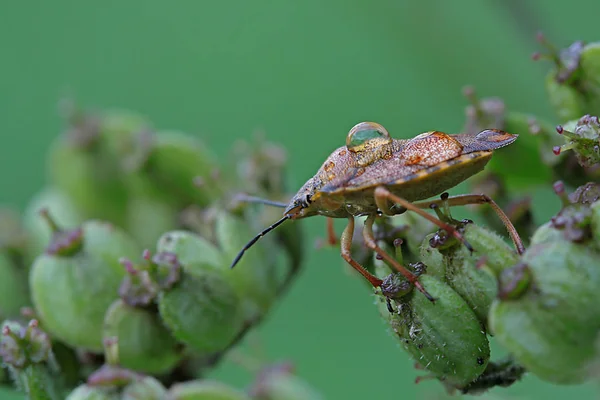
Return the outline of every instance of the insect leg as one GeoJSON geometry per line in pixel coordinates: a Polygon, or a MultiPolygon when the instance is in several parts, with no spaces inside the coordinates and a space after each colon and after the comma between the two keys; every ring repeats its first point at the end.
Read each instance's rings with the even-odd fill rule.
{"type": "Polygon", "coordinates": [[[327,229],[327,233],[328,243],[329,245],[333,245],[337,244],[337,238],[334,227],[334,222],[333,218],[328,218],[326,219],[327,229]]]}
{"type": "Polygon", "coordinates": [[[470,252],[473,252],[473,248],[458,231],[455,227],[433,216],[422,210],[423,207],[418,207],[414,204],[400,197],[395,195],[383,186],[380,186],[376,188],[374,193],[377,206],[383,213],[390,215],[395,215],[390,209],[388,205],[388,200],[401,205],[405,209],[410,210],[420,215],[447,232],[452,235],[465,245],[470,252]]]}
{"type": "Polygon", "coordinates": [[[488,196],[484,194],[469,194],[465,195],[459,195],[447,197],[446,199],[435,200],[419,202],[414,203],[415,206],[421,208],[429,208],[432,204],[441,205],[446,204],[451,207],[453,206],[482,204],[488,203],[498,216],[507,230],[510,237],[513,242],[518,254],[523,254],[525,250],[525,247],[516,229],[509,218],[499,206],[488,196]]]}
{"type": "Polygon", "coordinates": [[[354,221],[354,217],[350,216],[348,219],[348,224],[344,230],[341,237],[341,255],[344,260],[357,271],[373,285],[373,287],[379,287],[383,282],[383,281],[370,273],[356,261],[352,258],[351,253],[351,249],[354,230],[355,223],[354,221]]]}
{"type": "Polygon", "coordinates": [[[394,258],[378,246],[373,231],[373,225],[377,216],[376,214],[370,214],[366,220],[363,232],[363,236],[367,247],[379,255],[396,269],[400,273],[406,277],[409,281],[431,301],[434,302],[435,300],[425,289],[418,280],[418,277],[413,273],[404,267],[394,258]]]}

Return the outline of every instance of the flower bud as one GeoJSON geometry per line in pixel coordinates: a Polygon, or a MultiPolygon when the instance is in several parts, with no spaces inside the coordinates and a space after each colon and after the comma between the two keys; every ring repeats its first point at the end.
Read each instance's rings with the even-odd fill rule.
{"type": "Polygon", "coordinates": [[[133,382],[126,386],[121,396],[121,400],[163,400],[166,398],[167,392],[166,388],[155,378],[150,376],[146,376],[138,380],[133,382]]]}
{"type": "Polygon", "coordinates": [[[33,303],[41,321],[50,334],[73,347],[80,347],[97,353],[102,350],[102,327],[106,310],[118,296],[119,286],[125,274],[125,270],[119,262],[120,257],[134,257],[140,253],[138,246],[125,232],[110,224],[99,221],[89,221],[72,231],[61,231],[46,213],[50,224],[54,227],[55,233],[52,240],[45,253],[37,257],[32,267],[29,279],[33,303]]]}
{"type": "Polygon", "coordinates": [[[197,351],[205,353],[218,352],[231,345],[241,332],[245,323],[243,303],[238,293],[232,286],[223,272],[201,261],[186,263],[181,262],[183,270],[179,281],[173,286],[160,292],[158,298],[159,311],[164,323],[177,339],[197,351]]]}
{"type": "Polygon", "coordinates": [[[67,195],[77,207],[84,219],[96,218],[114,223],[122,227],[126,211],[126,189],[121,180],[118,161],[115,156],[107,150],[102,141],[100,117],[89,114],[79,114],[71,118],[69,130],[55,140],[48,154],[47,161],[51,184],[67,195]]]}
{"type": "Polygon", "coordinates": [[[458,228],[467,242],[473,247],[473,252],[466,248],[463,244],[452,238],[442,246],[434,246],[442,240],[438,235],[444,235],[445,231],[439,231],[424,240],[421,248],[423,260],[428,267],[428,273],[438,276],[457,292],[469,305],[483,325],[487,327],[487,322],[489,309],[497,294],[497,288],[496,277],[505,269],[517,263],[519,258],[515,251],[508,246],[503,238],[494,232],[468,221],[459,223],[458,228]]]}
{"type": "Polygon", "coordinates": [[[50,242],[52,237],[52,230],[48,223],[42,218],[40,218],[40,210],[46,210],[66,228],[74,228],[83,222],[82,218],[76,207],[68,196],[59,190],[53,187],[46,187],[40,191],[29,201],[24,214],[24,226],[30,239],[28,252],[31,259],[32,260],[44,251],[50,242]]]}
{"type": "Polygon", "coordinates": [[[576,384],[586,381],[585,368],[593,356],[594,342],[600,329],[600,309],[589,306],[597,301],[600,284],[600,254],[583,244],[563,240],[542,242],[531,246],[522,257],[522,263],[516,266],[511,279],[501,279],[500,293],[504,293],[503,298],[495,300],[490,311],[490,328],[496,339],[528,370],[543,380],[558,384],[576,384]]]}
{"type": "Polygon", "coordinates": [[[147,309],[137,308],[129,306],[121,300],[116,300],[107,310],[104,322],[103,333],[104,338],[116,338],[119,364],[126,368],[150,374],[160,374],[170,371],[182,357],[182,350],[163,324],[157,314],[147,309]]]}
{"type": "Polygon", "coordinates": [[[405,349],[421,367],[435,375],[441,381],[455,388],[461,388],[468,385],[483,373],[490,358],[490,349],[487,337],[476,315],[463,298],[448,285],[438,278],[425,274],[420,277],[420,282],[436,300],[432,302],[420,293],[413,290],[410,294],[397,298],[389,299],[391,303],[385,309],[380,305],[388,300],[382,295],[378,296],[380,307],[391,327],[405,349]]]}
{"type": "Polygon", "coordinates": [[[17,386],[27,394],[28,398],[37,399],[58,400],[60,398],[56,384],[57,379],[53,375],[56,371],[56,365],[49,336],[39,328],[37,320],[31,320],[27,326],[11,321],[5,321],[2,325],[0,336],[0,360],[9,368],[17,386]]]}
{"type": "Polygon", "coordinates": [[[84,384],[77,387],[67,396],[66,400],[119,400],[119,396],[115,393],[111,393],[113,391],[100,388],[90,387],[84,384]]]}

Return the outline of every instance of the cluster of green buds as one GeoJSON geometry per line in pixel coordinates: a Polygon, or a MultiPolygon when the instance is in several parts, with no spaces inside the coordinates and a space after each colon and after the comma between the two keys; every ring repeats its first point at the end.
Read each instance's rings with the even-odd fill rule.
{"type": "Polygon", "coordinates": [[[546,81],[547,92],[558,118],[557,123],[525,113],[508,110],[500,98],[477,98],[474,89],[468,87],[464,93],[471,103],[466,110],[465,133],[473,133],[485,128],[495,128],[520,135],[519,144],[495,155],[483,172],[471,180],[473,193],[484,193],[496,201],[505,212],[527,246],[511,248],[506,236],[506,226],[490,206],[473,205],[486,225],[452,218],[442,195],[442,207],[432,207],[439,220],[454,227],[463,238],[463,243],[444,229],[435,231],[429,222],[414,222],[419,216],[410,216],[410,211],[400,216],[380,218],[376,225],[375,235],[381,246],[415,274],[435,301],[431,302],[402,275],[359,243],[354,248],[367,269],[384,281],[375,291],[376,304],[389,329],[422,370],[441,382],[450,393],[478,394],[495,386],[510,386],[529,373],[549,383],[567,385],[580,384],[598,378],[600,327],[600,313],[595,305],[600,291],[600,123],[600,44],[577,42],[561,52],[556,50],[540,36],[539,40],[550,49],[550,56],[535,55],[533,59],[550,58],[555,64],[546,81]],[[554,191],[562,201],[562,209],[545,224],[534,219],[531,197],[515,197],[513,193],[546,188],[553,182],[554,191]],[[494,357],[489,344],[496,341],[509,356],[494,357]]]}
{"type": "Polygon", "coordinates": [[[217,398],[294,399],[261,391],[255,396],[199,379],[224,358],[269,312],[274,303],[279,300],[303,264],[302,231],[293,223],[257,244],[236,269],[229,268],[246,239],[273,217],[273,209],[249,202],[245,193],[282,200],[287,196],[284,172],[285,154],[277,145],[261,142],[253,148],[246,148],[228,165],[218,165],[216,156],[195,136],[181,132],[156,130],[147,118],[127,111],[84,112],[72,106],[65,108],[69,128],[57,138],[48,153],[48,182],[29,202],[22,216],[10,210],[0,210],[0,320],[7,320],[2,341],[0,386],[7,383],[9,375],[30,399],[190,399],[217,398]],[[36,319],[27,328],[19,325],[24,319],[36,319]],[[40,395],[33,394],[39,385],[40,395]]]}

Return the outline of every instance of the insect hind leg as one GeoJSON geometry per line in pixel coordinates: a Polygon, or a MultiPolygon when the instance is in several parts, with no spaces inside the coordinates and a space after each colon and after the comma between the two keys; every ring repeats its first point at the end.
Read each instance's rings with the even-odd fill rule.
{"type": "Polygon", "coordinates": [[[473,252],[473,248],[454,226],[441,220],[426,212],[422,208],[428,207],[431,202],[426,205],[420,205],[418,206],[415,204],[392,193],[386,188],[382,186],[380,186],[375,189],[374,196],[377,206],[385,215],[396,215],[397,212],[392,211],[389,205],[390,201],[408,210],[415,212],[450,234],[460,241],[471,252],[473,252]]]}
{"type": "Polygon", "coordinates": [[[451,207],[456,206],[483,204],[489,204],[497,215],[506,228],[511,239],[519,255],[525,252],[525,247],[516,229],[509,218],[493,199],[484,194],[467,194],[445,197],[439,200],[432,200],[413,203],[413,205],[419,208],[429,208],[433,205],[439,205],[451,207]]]}

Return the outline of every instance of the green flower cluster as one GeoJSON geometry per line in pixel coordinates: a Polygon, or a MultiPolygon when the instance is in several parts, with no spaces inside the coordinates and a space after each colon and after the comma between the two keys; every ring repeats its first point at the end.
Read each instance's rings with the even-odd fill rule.
{"type": "Polygon", "coordinates": [[[497,153],[486,170],[473,180],[474,191],[494,198],[503,208],[527,246],[525,250],[508,246],[506,238],[495,232],[507,231],[491,208],[476,206],[489,227],[466,220],[459,221],[452,218],[446,194],[442,196],[441,207],[433,207],[440,221],[454,226],[470,247],[443,229],[434,232],[431,224],[408,213],[394,218],[382,217],[376,224],[376,235],[381,246],[406,263],[435,301],[431,302],[390,265],[356,244],[355,251],[368,269],[384,281],[375,291],[376,304],[389,329],[420,368],[442,383],[449,393],[477,394],[496,386],[510,386],[528,372],[547,382],[567,385],[580,384],[597,378],[600,332],[600,309],[596,304],[600,298],[600,123],[600,44],[576,42],[565,50],[557,51],[540,36],[539,40],[551,50],[549,57],[555,64],[545,82],[549,99],[556,112],[559,124],[553,125],[530,114],[508,111],[500,98],[477,99],[471,87],[464,92],[472,103],[466,110],[465,132],[475,133],[485,128],[495,128],[520,135],[519,144],[497,153]],[[513,198],[512,191],[552,185],[563,206],[550,220],[540,224],[533,217],[530,198],[513,198]],[[495,340],[510,355],[494,360],[490,350],[490,340],[495,340]]]}
{"type": "MultiPolygon", "coordinates": [[[[294,399],[293,393],[301,393],[302,380],[290,371],[267,374],[256,379],[261,384],[246,393],[223,384],[200,379],[263,320],[302,266],[302,234],[298,225],[291,224],[257,244],[253,252],[240,261],[246,265],[232,270],[229,266],[246,239],[273,216],[273,210],[244,201],[243,191],[279,199],[287,196],[284,180],[285,155],[278,146],[266,143],[242,150],[230,164],[217,164],[215,155],[196,137],[182,132],[156,130],[143,116],[124,111],[84,112],[73,107],[66,109],[68,128],[55,141],[48,154],[48,183],[31,200],[22,217],[8,209],[0,212],[0,320],[5,320],[0,338],[0,355],[3,366],[0,384],[9,378],[31,399],[294,399]]],[[[305,385],[308,400],[320,397],[305,385]]]]}

